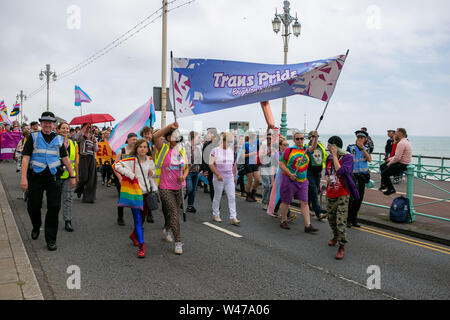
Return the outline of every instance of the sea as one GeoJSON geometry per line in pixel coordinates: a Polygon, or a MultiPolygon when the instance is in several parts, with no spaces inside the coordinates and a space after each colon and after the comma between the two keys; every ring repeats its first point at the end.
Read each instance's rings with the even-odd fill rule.
{"type": "MultiPolygon", "coordinates": [[[[440,159],[426,159],[422,158],[421,163],[424,165],[436,165],[440,166],[443,158],[444,166],[450,167],[450,137],[442,136],[407,136],[411,144],[413,152],[412,164],[417,164],[418,158],[414,155],[429,156],[438,158],[440,159]]],[[[388,139],[387,135],[370,135],[374,143],[374,153],[384,153],[385,146],[388,139]]],[[[340,137],[343,141],[344,149],[350,144],[354,144],[356,140],[355,135],[340,135],[340,137]]],[[[328,140],[333,134],[319,134],[319,140],[324,144],[325,148],[328,140]]],[[[379,161],[378,155],[373,155],[372,158],[379,161]]]]}

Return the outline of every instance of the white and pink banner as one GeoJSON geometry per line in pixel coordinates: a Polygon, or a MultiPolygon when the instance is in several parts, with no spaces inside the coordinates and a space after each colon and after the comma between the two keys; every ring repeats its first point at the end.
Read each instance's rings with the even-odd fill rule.
{"type": "Polygon", "coordinates": [[[18,144],[23,137],[21,132],[2,132],[1,134],[0,149],[0,159],[2,160],[9,159],[13,159],[13,156],[16,148],[18,144]]]}

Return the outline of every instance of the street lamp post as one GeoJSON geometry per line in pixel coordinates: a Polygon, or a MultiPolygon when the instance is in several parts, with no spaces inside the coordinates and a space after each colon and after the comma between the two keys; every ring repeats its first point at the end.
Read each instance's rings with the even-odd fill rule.
{"type": "Polygon", "coordinates": [[[54,77],[53,78],[53,81],[56,81],[57,77],[56,72],[54,71],[50,71],[50,64],[47,64],[46,66],[46,70],[44,71],[41,70],[40,74],[39,75],[40,80],[43,80],[45,74],[46,78],[47,84],[47,111],[49,111],[49,88],[50,76],[54,77]]]}
{"type": "MultiPolygon", "coordinates": [[[[297,15],[296,13],[296,18],[290,15],[290,1],[284,1],[283,14],[278,14],[276,10],[275,17],[272,21],[272,26],[275,33],[279,32],[281,28],[281,24],[283,24],[283,31],[282,35],[284,44],[284,64],[287,65],[288,41],[291,34],[290,30],[290,26],[293,22],[292,28],[292,32],[297,38],[300,34],[301,30],[301,25],[298,21],[297,15]]],[[[287,121],[286,102],[286,98],[282,98],[282,109],[280,131],[281,135],[286,137],[287,133],[287,121]]]]}
{"type": "Polygon", "coordinates": [[[20,91],[20,96],[19,93],[16,97],[16,98],[18,101],[20,97],[21,104],[20,102],[20,107],[21,123],[22,126],[23,122],[23,100],[24,102],[27,98],[26,95],[23,94],[23,90],[20,91]]]}

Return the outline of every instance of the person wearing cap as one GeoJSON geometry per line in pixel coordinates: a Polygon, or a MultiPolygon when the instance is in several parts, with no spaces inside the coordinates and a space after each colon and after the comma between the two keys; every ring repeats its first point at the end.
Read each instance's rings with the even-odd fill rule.
{"type": "Polygon", "coordinates": [[[333,237],[328,243],[329,246],[334,246],[339,242],[339,248],[335,258],[340,259],[344,258],[345,246],[347,242],[346,231],[346,223],[348,212],[349,197],[360,198],[352,177],[354,161],[352,155],[342,149],[343,145],[342,139],[337,136],[329,137],[327,149],[331,152],[326,161],[326,169],[325,174],[327,182],[327,189],[326,193],[327,201],[327,211],[328,221],[333,233],[333,237]]]}
{"type": "Polygon", "coordinates": [[[365,131],[363,132],[367,133],[367,140],[365,144],[365,145],[368,149],[370,155],[374,150],[374,143],[372,139],[368,133],[367,128],[362,126],[361,131],[365,131]]]}
{"type": "MultiPolygon", "coordinates": [[[[308,200],[312,207],[319,221],[326,217],[325,211],[321,209],[319,202],[318,196],[320,188],[320,183],[322,170],[325,168],[325,164],[328,154],[320,141],[317,141],[316,147],[312,152],[308,152],[308,156],[310,157],[310,163],[307,168],[308,190],[308,200]]],[[[310,140],[309,144],[312,145],[314,139],[317,140],[319,136],[312,131],[310,131],[308,135],[308,139],[310,140]]]]}
{"type": "Polygon", "coordinates": [[[41,210],[44,191],[46,192],[47,206],[47,212],[45,220],[45,239],[47,243],[47,248],[51,251],[57,250],[56,241],[58,226],[58,216],[61,206],[61,184],[59,180],[62,173],[61,162],[63,163],[69,174],[70,184],[73,189],[76,183],[74,173],[66,149],[63,144],[63,137],[58,135],[53,131],[56,119],[53,113],[49,112],[44,112],[39,120],[41,122],[42,130],[38,132],[31,132],[31,138],[26,141],[22,154],[22,173],[20,185],[23,191],[28,191],[27,209],[33,226],[31,236],[34,241],[39,237],[42,222],[41,217],[41,210]]]}
{"type": "Polygon", "coordinates": [[[89,123],[84,123],[80,131],[80,134],[76,136],[76,141],[79,147],[79,168],[78,183],[75,192],[80,199],[82,193],[83,195],[82,203],[93,203],[96,199],[97,174],[96,165],[96,153],[98,150],[98,144],[97,139],[92,132],[92,125],[89,123]]]}
{"type": "MultiPolygon", "coordinates": [[[[131,132],[127,135],[126,146],[120,149],[117,153],[115,162],[118,162],[124,159],[130,158],[136,144],[138,140],[138,137],[136,133],[131,132]]],[[[118,206],[118,216],[117,223],[121,226],[126,226],[123,218],[124,214],[124,207],[118,206]]],[[[122,177],[119,172],[113,171],[116,177],[115,181],[115,185],[118,192],[120,198],[120,193],[122,177]]],[[[145,218],[144,215],[142,222],[145,218]]]]}
{"type": "Polygon", "coordinates": [[[385,160],[389,158],[391,153],[394,142],[394,140],[395,130],[387,130],[387,136],[390,138],[386,141],[385,150],[385,160]]]}
{"type": "Polygon", "coordinates": [[[362,203],[365,191],[365,186],[370,180],[370,175],[368,167],[368,163],[372,161],[368,148],[365,145],[368,135],[366,132],[359,130],[355,132],[356,138],[356,143],[348,146],[347,151],[353,155],[354,164],[353,167],[353,175],[359,196],[358,200],[350,196],[349,203],[347,223],[347,227],[355,226],[356,227],[360,227],[357,221],[357,215],[362,203]]]}

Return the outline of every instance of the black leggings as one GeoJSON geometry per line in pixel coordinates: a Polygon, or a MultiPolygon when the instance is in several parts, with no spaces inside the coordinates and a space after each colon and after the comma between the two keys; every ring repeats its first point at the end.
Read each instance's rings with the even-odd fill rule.
{"type": "Polygon", "coordinates": [[[102,181],[105,182],[107,182],[111,180],[112,173],[112,166],[109,164],[103,164],[102,167],[102,181]],[[106,177],[106,181],[105,180],[106,177]]]}

